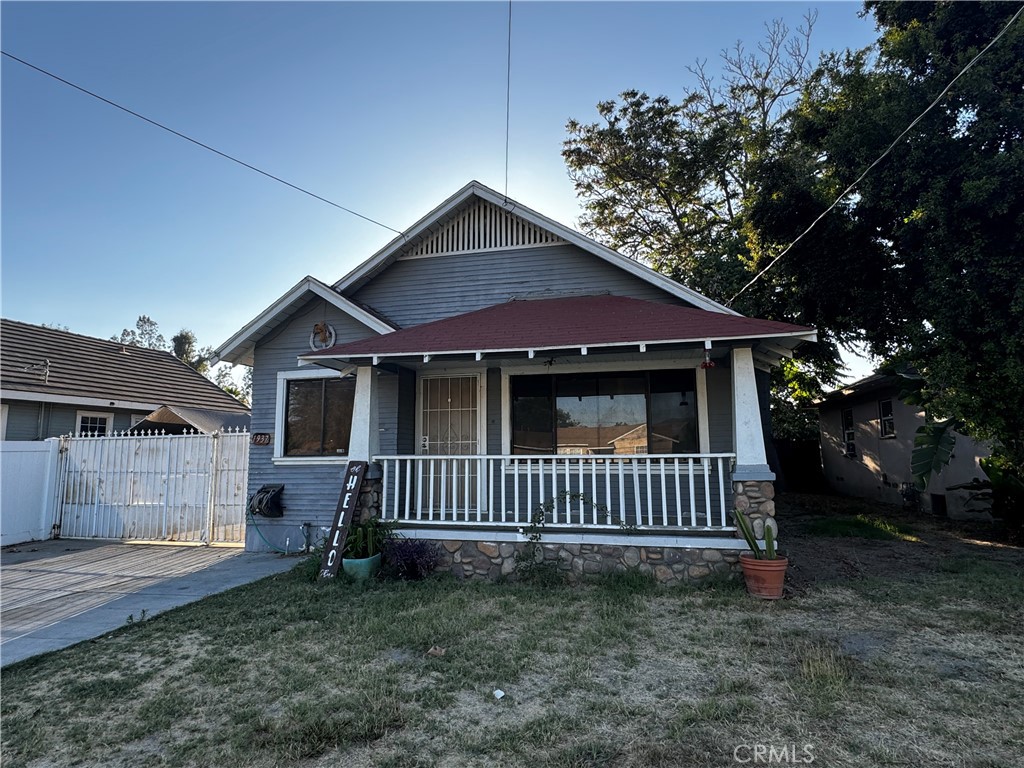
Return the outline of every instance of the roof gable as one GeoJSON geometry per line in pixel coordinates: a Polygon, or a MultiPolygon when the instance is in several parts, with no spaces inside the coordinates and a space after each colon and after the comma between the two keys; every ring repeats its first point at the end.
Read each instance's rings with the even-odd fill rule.
{"type": "Polygon", "coordinates": [[[330,287],[313,277],[307,276],[299,282],[224,343],[217,348],[213,358],[214,362],[252,365],[255,346],[258,341],[290,318],[310,296],[317,296],[327,301],[371,330],[377,333],[386,333],[396,330],[395,326],[378,315],[344,297],[330,287]]]}
{"type": "Polygon", "coordinates": [[[468,184],[335,284],[334,289],[349,296],[399,259],[481,250],[495,250],[501,247],[492,243],[509,242],[508,247],[535,247],[539,244],[570,243],[702,310],[733,315],[738,313],[571,229],[473,180],[468,184]],[[487,235],[478,231],[478,227],[489,229],[487,235]],[[457,234],[460,239],[456,242],[450,237],[457,234]],[[539,242],[526,242],[535,237],[539,242]]]}
{"type": "Polygon", "coordinates": [[[247,413],[247,407],[169,352],[132,346],[3,318],[0,342],[0,362],[4,398],[15,399],[22,395],[27,399],[46,401],[74,402],[78,399],[98,399],[112,403],[131,403],[133,407],[148,405],[150,409],[163,405],[175,405],[247,413]]]}
{"type": "Polygon", "coordinates": [[[423,258],[469,252],[482,252],[548,245],[564,244],[565,240],[549,230],[525,219],[489,201],[473,196],[446,221],[439,221],[435,227],[428,229],[413,241],[403,245],[396,255],[395,259],[423,258]]]}

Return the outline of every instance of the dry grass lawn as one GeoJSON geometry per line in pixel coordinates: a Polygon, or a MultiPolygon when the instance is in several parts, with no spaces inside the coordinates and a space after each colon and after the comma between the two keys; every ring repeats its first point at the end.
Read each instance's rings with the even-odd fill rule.
{"type": "MultiPolygon", "coordinates": [[[[789,599],[772,604],[753,600],[736,584],[722,583],[696,590],[666,590],[634,578],[600,581],[580,587],[541,583],[462,584],[444,578],[417,584],[309,584],[296,573],[275,577],[187,606],[72,648],[4,669],[2,680],[2,761],[5,768],[24,766],[734,766],[760,743],[823,766],[952,766],[1000,768],[1021,764],[1020,692],[1024,687],[1024,558],[1020,550],[972,541],[921,520],[897,520],[891,537],[865,539],[820,528],[813,499],[787,504],[793,582],[789,599]],[[426,654],[433,645],[446,649],[441,657],[426,654]]],[[[850,508],[833,514],[853,516],[866,510],[850,508]]]]}

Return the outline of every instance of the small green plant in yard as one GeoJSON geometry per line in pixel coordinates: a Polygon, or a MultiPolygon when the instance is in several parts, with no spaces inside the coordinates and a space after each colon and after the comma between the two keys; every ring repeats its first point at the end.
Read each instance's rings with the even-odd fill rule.
{"type": "Polygon", "coordinates": [[[147,616],[147,609],[141,609],[139,617],[136,621],[135,614],[129,614],[125,622],[126,626],[131,626],[137,623],[140,623],[146,620],[147,616]]]}
{"type": "Polygon", "coordinates": [[[913,535],[906,526],[891,522],[876,516],[871,516],[864,514],[859,514],[853,517],[830,517],[813,521],[809,526],[809,531],[816,535],[832,537],[857,537],[878,540],[900,540],[908,542],[918,542],[919,538],[913,535]]]}
{"type": "Polygon", "coordinates": [[[380,553],[387,542],[394,538],[395,534],[393,524],[376,518],[372,518],[361,523],[355,523],[351,525],[345,542],[344,557],[351,559],[363,559],[373,557],[380,553]]]}
{"type": "Polygon", "coordinates": [[[753,555],[755,559],[774,560],[778,557],[775,544],[774,530],[766,525],[764,531],[764,549],[760,547],[754,535],[751,524],[747,516],[738,510],[734,510],[733,517],[736,524],[753,555]]]}
{"type": "MultiPolygon", "coordinates": [[[[520,530],[527,538],[527,545],[514,555],[516,573],[519,578],[552,583],[563,581],[554,563],[545,562],[543,557],[542,542],[544,530],[549,516],[553,513],[558,504],[570,505],[577,502],[595,511],[599,518],[610,519],[608,506],[596,502],[585,494],[563,490],[557,494],[555,498],[539,504],[532,513],[529,525],[520,530]]],[[[616,519],[619,528],[626,532],[636,531],[636,525],[627,524],[623,519],[616,519]]]]}

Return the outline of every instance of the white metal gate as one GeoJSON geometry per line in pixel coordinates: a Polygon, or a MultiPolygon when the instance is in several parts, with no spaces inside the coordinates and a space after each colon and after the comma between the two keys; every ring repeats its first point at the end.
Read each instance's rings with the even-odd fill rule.
{"type": "Polygon", "coordinates": [[[61,538],[93,538],[197,544],[244,545],[249,435],[246,431],[210,434],[157,435],[61,438],[56,521],[61,538]]]}

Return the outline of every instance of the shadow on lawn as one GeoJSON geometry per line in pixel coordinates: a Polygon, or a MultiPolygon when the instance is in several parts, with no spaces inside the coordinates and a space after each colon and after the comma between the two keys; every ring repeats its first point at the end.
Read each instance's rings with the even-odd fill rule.
{"type": "Polygon", "coordinates": [[[790,556],[789,586],[798,594],[815,584],[841,583],[859,579],[886,579],[902,582],[960,567],[957,563],[983,562],[996,568],[1024,567],[1024,548],[992,540],[992,526],[952,524],[948,521],[906,511],[899,507],[843,497],[803,494],[787,494],[777,498],[778,516],[783,523],[785,548],[790,556]]]}

